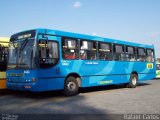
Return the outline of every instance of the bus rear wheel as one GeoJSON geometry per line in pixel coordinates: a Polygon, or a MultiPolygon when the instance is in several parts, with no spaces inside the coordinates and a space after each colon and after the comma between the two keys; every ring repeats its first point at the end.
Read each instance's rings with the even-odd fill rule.
{"type": "Polygon", "coordinates": [[[128,85],[127,86],[127,87],[132,88],[136,88],[138,79],[138,76],[135,74],[131,74],[130,79],[130,81],[128,85]]]}
{"type": "Polygon", "coordinates": [[[78,90],[79,86],[78,88],[78,83],[75,77],[71,76],[69,76],[65,82],[64,89],[64,95],[69,96],[73,96],[78,94],[78,90]]]}

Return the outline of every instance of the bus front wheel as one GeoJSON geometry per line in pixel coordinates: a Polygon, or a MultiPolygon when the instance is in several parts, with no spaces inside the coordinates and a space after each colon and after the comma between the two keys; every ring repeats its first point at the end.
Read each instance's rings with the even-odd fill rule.
{"type": "Polygon", "coordinates": [[[127,86],[127,87],[132,88],[136,88],[138,79],[138,76],[135,74],[131,74],[130,79],[130,81],[128,85],[127,86]]]}
{"type": "Polygon", "coordinates": [[[79,86],[78,88],[78,83],[75,77],[71,76],[69,76],[65,82],[64,89],[64,95],[69,96],[73,96],[78,94],[78,90],[79,86]]]}

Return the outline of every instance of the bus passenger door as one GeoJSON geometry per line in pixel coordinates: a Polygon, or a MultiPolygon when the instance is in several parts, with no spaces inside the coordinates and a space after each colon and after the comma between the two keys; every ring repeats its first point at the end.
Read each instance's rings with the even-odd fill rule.
{"type": "Polygon", "coordinates": [[[58,87],[63,87],[58,85],[61,85],[57,82],[59,82],[60,74],[60,68],[59,63],[60,57],[59,52],[60,54],[60,37],[55,36],[51,36],[47,35],[47,40],[42,38],[40,39],[39,40],[39,71],[38,75],[39,81],[41,84],[45,84],[48,90],[52,89],[52,90],[57,88],[58,87]]]}

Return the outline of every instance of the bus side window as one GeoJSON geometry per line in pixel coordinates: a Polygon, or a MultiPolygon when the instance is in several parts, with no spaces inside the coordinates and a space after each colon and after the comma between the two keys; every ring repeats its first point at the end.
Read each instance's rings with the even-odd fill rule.
{"type": "Polygon", "coordinates": [[[143,48],[138,48],[137,51],[137,61],[141,61],[142,62],[146,61],[146,56],[145,49],[143,48]]]}
{"type": "Polygon", "coordinates": [[[7,67],[7,58],[8,52],[8,48],[0,44],[0,71],[6,71],[7,67]]]}
{"type": "Polygon", "coordinates": [[[74,39],[64,38],[62,40],[62,53],[63,59],[78,59],[79,57],[79,50],[78,41],[74,39]]]}
{"type": "Polygon", "coordinates": [[[96,60],[97,58],[97,53],[96,42],[95,41],[91,41],[81,40],[80,43],[80,50],[81,48],[80,53],[81,59],[92,60],[96,60]]]}
{"type": "Polygon", "coordinates": [[[98,54],[99,52],[98,56],[99,54],[99,59],[102,60],[112,60],[113,58],[112,51],[111,47],[112,49],[111,44],[107,43],[103,43],[99,42],[98,45],[98,54]]]}
{"type": "Polygon", "coordinates": [[[124,61],[125,59],[124,46],[122,45],[114,45],[114,60],[119,61],[124,61]]]}
{"type": "Polygon", "coordinates": [[[126,60],[129,61],[135,61],[136,59],[135,48],[130,46],[127,46],[126,49],[126,60]]]}
{"type": "Polygon", "coordinates": [[[146,57],[147,61],[148,62],[154,62],[154,51],[151,49],[147,49],[147,59],[146,57]]]}
{"type": "Polygon", "coordinates": [[[156,64],[156,70],[160,70],[160,64],[156,64]]]}

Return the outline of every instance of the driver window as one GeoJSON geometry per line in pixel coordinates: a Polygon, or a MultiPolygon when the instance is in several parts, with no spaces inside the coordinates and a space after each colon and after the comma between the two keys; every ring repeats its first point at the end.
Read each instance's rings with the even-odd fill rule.
{"type": "Polygon", "coordinates": [[[58,58],[58,44],[54,42],[50,41],[47,43],[48,49],[49,54],[48,52],[49,55],[47,56],[50,58],[58,58]]]}
{"type": "Polygon", "coordinates": [[[58,61],[59,56],[58,53],[58,43],[54,41],[40,41],[39,44],[39,51],[40,63],[40,67],[51,67],[57,63],[58,61]]]}

